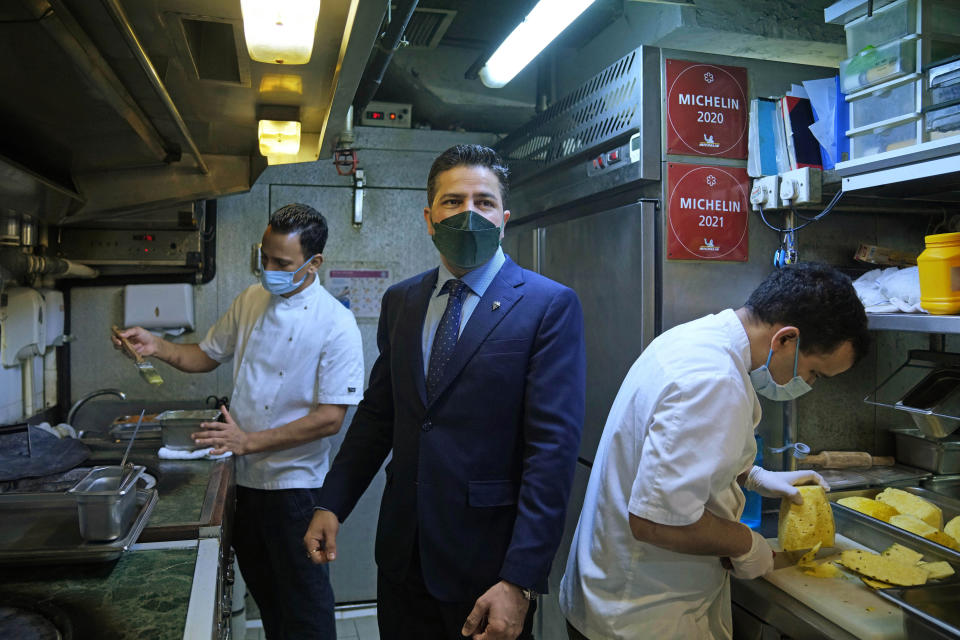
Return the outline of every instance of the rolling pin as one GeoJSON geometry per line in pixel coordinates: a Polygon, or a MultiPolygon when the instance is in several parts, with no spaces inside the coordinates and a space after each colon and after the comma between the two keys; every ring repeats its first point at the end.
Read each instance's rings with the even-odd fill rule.
{"type": "Polygon", "coordinates": [[[846,468],[869,468],[873,466],[890,466],[895,464],[895,457],[883,457],[873,456],[867,452],[855,451],[824,451],[818,454],[809,455],[797,462],[801,464],[837,469],[846,468]]]}

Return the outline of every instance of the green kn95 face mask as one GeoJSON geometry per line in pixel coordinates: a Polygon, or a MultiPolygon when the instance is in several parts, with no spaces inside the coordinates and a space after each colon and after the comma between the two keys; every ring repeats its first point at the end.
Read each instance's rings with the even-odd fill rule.
{"type": "Polygon", "coordinates": [[[489,260],[495,253],[500,244],[501,228],[491,222],[476,212],[468,210],[457,214],[434,224],[433,241],[437,249],[453,266],[468,270],[475,268],[489,260]]]}

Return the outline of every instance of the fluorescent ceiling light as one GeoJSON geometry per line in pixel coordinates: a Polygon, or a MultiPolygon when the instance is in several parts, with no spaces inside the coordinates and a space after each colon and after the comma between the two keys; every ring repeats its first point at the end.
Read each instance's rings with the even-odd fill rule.
{"type": "Polygon", "coordinates": [[[506,84],[531,61],[591,4],[595,0],[540,0],[526,17],[505,40],[487,61],[479,73],[482,82],[488,87],[499,88],[506,84]]]}
{"type": "Polygon", "coordinates": [[[295,65],[308,63],[311,57],[321,0],[241,0],[245,37],[249,54],[253,60],[260,62],[295,65]]]}
{"type": "Polygon", "coordinates": [[[259,120],[258,127],[259,152],[264,156],[279,155],[294,155],[298,153],[300,147],[301,125],[300,121],[259,120]]]}

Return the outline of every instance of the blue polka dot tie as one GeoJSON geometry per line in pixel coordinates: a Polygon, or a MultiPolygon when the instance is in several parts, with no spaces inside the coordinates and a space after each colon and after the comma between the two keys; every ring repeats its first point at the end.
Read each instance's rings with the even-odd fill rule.
{"type": "Polygon", "coordinates": [[[430,355],[426,381],[426,386],[428,397],[432,397],[434,391],[440,381],[444,368],[451,358],[458,339],[463,302],[467,289],[466,285],[463,281],[456,279],[450,279],[444,283],[440,293],[446,292],[448,296],[447,304],[436,331],[433,342],[430,355]]]}

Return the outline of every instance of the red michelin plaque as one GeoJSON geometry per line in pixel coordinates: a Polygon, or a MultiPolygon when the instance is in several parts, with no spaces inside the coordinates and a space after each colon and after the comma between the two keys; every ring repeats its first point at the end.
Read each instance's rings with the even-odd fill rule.
{"type": "Polygon", "coordinates": [[[668,221],[667,258],[675,260],[703,260],[748,261],[749,178],[745,168],[739,168],[668,163],[668,221]]]}
{"type": "Polygon", "coordinates": [[[667,98],[667,154],[698,155],[742,159],[747,157],[747,128],[749,104],[747,98],[747,72],[745,68],[667,59],[666,64],[667,98]]]}

